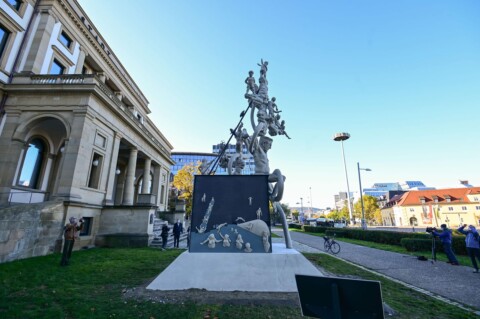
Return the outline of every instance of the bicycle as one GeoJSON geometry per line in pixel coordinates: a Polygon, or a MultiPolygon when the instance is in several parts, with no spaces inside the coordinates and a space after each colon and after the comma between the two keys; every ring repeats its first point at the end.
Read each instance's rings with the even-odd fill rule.
{"type": "Polygon", "coordinates": [[[337,254],[340,252],[341,248],[339,243],[335,241],[335,233],[333,237],[334,238],[331,238],[327,236],[323,236],[324,242],[324,249],[326,252],[330,251],[331,253],[336,255],[337,254]]]}

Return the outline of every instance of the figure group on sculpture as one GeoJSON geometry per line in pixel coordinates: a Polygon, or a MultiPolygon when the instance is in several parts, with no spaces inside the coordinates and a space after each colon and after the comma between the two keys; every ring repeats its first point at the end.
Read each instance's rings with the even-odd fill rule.
{"type": "MultiPolygon", "coordinates": [[[[272,203],[277,203],[282,199],[285,177],[281,173],[279,169],[270,172],[268,153],[272,146],[273,139],[271,138],[280,135],[285,135],[289,140],[290,138],[285,129],[285,121],[281,119],[281,111],[278,107],[276,97],[269,98],[267,72],[268,74],[268,62],[261,59],[260,63],[256,64],[260,67],[258,81],[258,86],[254,74],[256,73],[251,69],[245,79],[246,89],[244,96],[248,101],[248,108],[240,114],[241,119],[235,129],[230,129],[231,137],[236,139],[235,154],[226,154],[225,150],[228,144],[224,144],[223,150],[218,160],[218,165],[227,170],[229,175],[242,175],[242,171],[245,166],[245,162],[242,156],[244,145],[253,157],[256,175],[268,175],[269,189],[269,195],[272,203]],[[249,109],[250,111],[250,120],[252,128],[252,132],[250,135],[242,122],[249,109]]],[[[280,211],[288,249],[291,245],[285,218],[284,213],[280,205],[273,204],[274,209],[280,211]]],[[[204,242],[210,242],[215,239],[207,239],[204,242]]]]}

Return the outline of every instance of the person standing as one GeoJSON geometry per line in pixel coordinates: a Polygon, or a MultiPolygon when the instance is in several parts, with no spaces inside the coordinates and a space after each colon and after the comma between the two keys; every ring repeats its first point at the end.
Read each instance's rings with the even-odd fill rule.
{"type": "Polygon", "coordinates": [[[165,222],[162,227],[161,233],[162,241],[162,249],[165,249],[167,244],[168,236],[169,231],[168,222],[165,222]]]}
{"type": "Polygon", "coordinates": [[[452,250],[451,243],[452,245],[452,237],[451,230],[447,228],[447,224],[442,224],[441,227],[442,228],[442,232],[438,233],[439,232],[433,230],[432,235],[440,238],[445,254],[446,254],[449,261],[452,265],[459,265],[459,264],[452,250]]]}
{"type": "Polygon", "coordinates": [[[191,226],[189,225],[187,229],[187,248],[191,247],[190,246],[190,242],[191,230],[191,226]]]}
{"type": "Polygon", "coordinates": [[[471,225],[468,226],[468,230],[465,230],[466,224],[465,224],[459,228],[458,231],[466,236],[465,243],[466,241],[466,248],[471,261],[474,268],[474,273],[479,273],[479,268],[477,263],[475,257],[480,261],[480,251],[479,238],[479,234],[476,229],[475,226],[471,225]]]}
{"type": "Polygon", "coordinates": [[[174,243],[174,247],[178,249],[179,245],[180,234],[183,233],[183,226],[179,219],[178,219],[176,223],[174,225],[173,229],[174,243]]]}
{"type": "Polygon", "coordinates": [[[65,238],[64,244],[61,262],[60,266],[65,266],[69,265],[69,260],[70,260],[74,244],[76,238],[78,238],[78,231],[82,231],[84,221],[82,217],[79,221],[80,225],[77,224],[77,220],[75,217],[71,217],[68,222],[71,222],[64,227],[64,240],[65,238]]]}

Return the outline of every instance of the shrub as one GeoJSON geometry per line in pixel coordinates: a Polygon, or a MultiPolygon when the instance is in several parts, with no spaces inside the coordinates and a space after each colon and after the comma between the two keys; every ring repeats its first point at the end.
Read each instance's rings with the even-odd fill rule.
{"type": "Polygon", "coordinates": [[[302,225],[301,224],[293,223],[289,223],[288,226],[289,228],[298,229],[302,229],[302,225]]]}
{"type": "Polygon", "coordinates": [[[327,236],[332,237],[335,235],[335,237],[348,238],[346,235],[346,231],[345,231],[342,229],[334,229],[330,228],[332,229],[328,229],[325,233],[327,236]]]}
{"type": "MultiPolygon", "coordinates": [[[[342,229],[327,227],[318,227],[305,225],[301,227],[305,232],[324,233],[328,236],[333,236],[334,232],[338,238],[339,237],[392,245],[402,246],[408,249],[419,249],[427,245],[427,251],[431,249],[431,234],[425,233],[419,233],[401,232],[381,230],[364,230],[357,228],[342,228],[342,229]],[[410,239],[415,240],[406,244],[409,248],[402,243],[402,239],[410,239]],[[428,242],[428,245],[423,243],[423,241],[428,242]]],[[[467,255],[465,245],[464,236],[459,236],[453,235],[453,241],[452,248],[455,254],[467,255]]],[[[442,244],[438,240],[437,250],[443,251],[442,244]]]]}
{"type": "MultiPolygon", "coordinates": [[[[402,239],[401,240],[401,245],[408,251],[413,251],[411,252],[420,251],[427,251],[431,250],[432,246],[432,242],[431,239],[409,238],[404,238],[402,239]]],[[[436,240],[436,251],[440,251],[441,249],[441,245],[439,240],[436,240]]]]}
{"type": "Polygon", "coordinates": [[[304,225],[303,228],[303,230],[307,232],[318,233],[324,233],[328,230],[333,228],[325,227],[314,226],[304,225]]]}

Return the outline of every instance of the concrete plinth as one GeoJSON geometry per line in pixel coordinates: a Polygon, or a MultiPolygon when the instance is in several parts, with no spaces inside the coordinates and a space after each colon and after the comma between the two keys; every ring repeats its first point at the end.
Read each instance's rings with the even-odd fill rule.
{"type": "Polygon", "coordinates": [[[321,272],[308,261],[304,256],[294,249],[286,249],[284,243],[272,243],[272,253],[256,254],[210,253],[192,253],[186,252],[182,254],[149,285],[146,289],[155,290],[181,290],[193,288],[211,291],[241,291],[264,292],[297,292],[295,274],[322,276],[321,272]]]}

